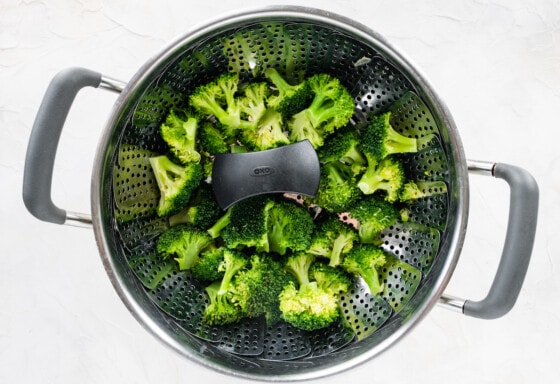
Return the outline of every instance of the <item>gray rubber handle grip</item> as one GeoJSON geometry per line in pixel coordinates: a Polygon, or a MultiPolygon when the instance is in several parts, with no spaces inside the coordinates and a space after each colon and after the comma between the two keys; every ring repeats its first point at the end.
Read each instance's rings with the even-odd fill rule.
{"type": "Polygon", "coordinates": [[[37,218],[44,221],[63,225],[66,220],[66,211],[56,206],[52,201],[51,192],[53,169],[60,135],[69,111],[76,95],[83,88],[88,86],[98,87],[101,82],[101,74],[84,68],[68,68],[58,73],[50,82],[36,116],[29,140],[25,161],[23,183],[23,200],[28,211],[37,218]]]}
{"type": "Polygon", "coordinates": [[[488,294],[482,301],[464,301],[463,314],[484,319],[494,319],[502,316],[509,312],[514,305],[520,292],[529,264],[536,232],[539,198],[539,191],[535,179],[524,169],[511,165],[497,163],[494,168],[493,175],[497,178],[503,179],[509,184],[510,190],[509,216],[504,247],[497,271],[488,294]]]}

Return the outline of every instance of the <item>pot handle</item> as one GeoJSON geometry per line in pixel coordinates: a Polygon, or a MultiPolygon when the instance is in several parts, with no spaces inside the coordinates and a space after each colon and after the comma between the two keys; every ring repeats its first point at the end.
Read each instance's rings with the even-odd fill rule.
{"type": "Polygon", "coordinates": [[[59,138],[67,116],[77,93],[84,87],[101,87],[120,92],[122,88],[119,81],[103,77],[100,73],[82,68],[73,67],[60,71],[51,81],[46,91],[36,116],[31,132],[28,144],[24,168],[23,183],[23,199],[26,207],[31,214],[42,221],[58,224],[72,224],[80,226],[91,224],[91,219],[89,215],[67,211],[58,207],[52,202],[51,191],[53,170],[59,138]]]}
{"type": "Polygon", "coordinates": [[[457,309],[466,315],[484,319],[493,319],[501,317],[510,311],[518,298],[529,264],[536,232],[539,198],[539,191],[536,181],[529,172],[517,166],[500,163],[478,162],[469,162],[469,170],[475,173],[491,175],[497,178],[505,180],[509,185],[510,189],[509,215],[504,246],[497,271],[487,296],[480,301],[465,300],[449,296],[442,296],[440,303],[448,308],[457,309]]]}

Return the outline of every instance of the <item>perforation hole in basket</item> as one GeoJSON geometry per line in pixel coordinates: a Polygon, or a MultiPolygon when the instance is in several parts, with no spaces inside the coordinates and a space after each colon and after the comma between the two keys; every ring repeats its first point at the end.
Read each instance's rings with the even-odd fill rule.
{"type": "Polygon", "coordinates": [[[409,222],[405,223],[398,223],[382,231],[381,235],[382,247],[385,251],[390,253],[397,257],[402,261],[418,269],[425,274],[429,271],[439,248],[440,234],[438,230],[425,226],[409,222]]]}
{"type": "Polygon", "coordinates": [[[284,322],[281,322],[271,327],[266,330],[263,342],[263,353],[261,356],[262,359],[271,360],[291,360],[306,356],[311,352],[311,348],[305,332],[284,322]]]}

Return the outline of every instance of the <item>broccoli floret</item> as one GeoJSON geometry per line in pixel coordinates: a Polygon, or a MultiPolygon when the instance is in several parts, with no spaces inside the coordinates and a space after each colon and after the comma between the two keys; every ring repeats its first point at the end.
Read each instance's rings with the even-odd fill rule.
{"type": "Polygon", "coordinates": [[[360,139],[357,131],[352,127],[343,128],[335,132],[324,145],[320,149],[318,153],[319,158],[323,163],[327,163],[336,161],[340,161],[350,166],[354,174],[356,175],[362,172],[367,165],[367,161],[365,157],[359,149],[360,143],[360,139]]]}
{"type": "Polygon", "coordinates": [[[326,327],[334,322],[339,317],[338,302],[337,296],[319,287],[317,281],[310,281],[309,277],[310,267],[314,260],[314,256],[304,252],[300,252],[289,256],[286,262],[286,267],[298,280],[299,288],[292,281],[285,286],[279,296],[281,316],[287,322],[294,326],[304,330],[311,331],[326,327]]]}
{"type": "Polygon", "coordinates": [[[284,118],[288,118],[308,107],[312,99],[312,93],[308,82],[304,81],[294,85],[289,84],[279,72],[274,68],[267,68],[264,73],[264,74],[272,83],[277,92],[276,94],[272,95],[268,98],[268,105],[280,113],[284,118]]]}
{"type": "Polygon", "coordinates": [[[291,141],[299,141],[308,139],[315,148],[322,146],[326,137],[337,129],[346,125],[354,113],[355,107],[354,100],[346,88],[340,83],[338,79],[327,74],[318,74],[306,79],[309,85],[313,96],[311,103],[307,108],[295,114],[288,123],[291,141]]]}
{"type": "Polygon", "coordinates": [[[179,225],[168,229],[161,234],[158,239],[156,245],[157,251],[165,257],[174,256],[174,260],[178,262],[180,270],[189,270],[198,261],[200,253],[207,247],[211,245],[211,238],[207,233],[190,227],[185,225],[179,225]]]}
{"type": "Polygon", "coordinates": [[[269,199],[264,196],[257,196],[240,201],[228,209],[230,210],[229,219],[230,223],[221,232],[222,238],[228,247],[237,249],[254,247],[257,252],[267,252],[270,250],[267,232],[267,214],[266,209],[269,199]]]}
{"type": "Polygon", "coordinates": [[[284,255],[288,250],[295,251],[305,250],[310,245],[312,232],[314,227],[313,220],[307,209],[298,204],[286,201],[270,201],[267,205],[266,209],[267,219],[266,218],[269,250],[284,255]]]}
{"type": "Polygon", "coordinates": [[[348,216],[358,221],[358,235],[361,243],[374,244],[380,243],[380,232],[384,229],[389,227],[395,223],[399,213],[396,207],[392,204],[375,196],[365,196],[353,205],[348,212],[348,216]]]}
{"type": "Polygon", "coordinates": [[[221,130],[219,129],[213,124],[209,122],[203,122],[200,127],[200,145],[202,150],[211,156],[215,155],[219,153],[225,153],[229,151],[229,148],[233,141],[225,138],[221,130]]]}
{"type": "Polygon", "coordinates": [[[231,300],[234,286],[233,281],[235,275],[247,265],[247,260],[245,256],[238,252],[228,249],[224,249],[224,258],[219,267],[219,271],[224,273],[222,279],[212,284],[206,288],[206,292],[209,296],[210,302],[203,312],[203,320],[206,324],[213,325],[221,325],[233,323],[239,321],[244,317],[244,313],[241,307],[231,300]]]}
{"type": "Polygon", "coordinates": [[[361,277],[368,286],[371,294],[376,295],[383,291],[383,283],[380,281],[379,274],[380,269],[386,264],[386,255],[382,249],[370,244],[360,244],[353,248],[346,256],[342,265],[345,270],[353,275],[361,277]]]}
{"type": "Polygon", "coordinates": [[[222,212],[216,200],[215,199],[210,185],[206,183],[201,183],[199,187],[192,194],[187,207],[177,214],[170,217],[169,222],[172,227],[178,224],[189,224],[201,229],[205,230],[213,226],[220,216],[222,212]]]}
{"type": "Polygon", "coordinates": [[[316,262],[311,265],[310,272],[310,279],[317,282],[318,288],[333,295],[339,295],[347,292],[352,284],[351,280],[342,268],[336,268],[320,262],[316,262]]]}
{"type": "Polygon", "coordinates": [[[357,181],[352,171],[350,166],[338,161],[332,161],[322,166],[320,170],[320,180],[318,189],[315,197],[311,201],[315,204],[330,212],[343,212],[363,194],[358,187],[357,181]]]}
{"type": "Polygon", "coordinates": [[[179,212],[187,205],[193,191],[197,188],[201,181],[203,176],[202,168],[199,163],[193,162],[183,165],[174,164],[167,156],[160,156],[152,157],[149,159],[160,193],[160,197],[157,208],[157,214],[160,216],[169,216],[179,212]]]}
{"type": "Polygon", "coordinates": [[[313,255],[324,257],[329,259],[329,266],[334,267],[338,266],[341,262],[345,254],[349,252],[358,240],[358,235],[354,229],[344,223],[336,215],[330,215],[317,223],[313,235],[311,244],[307,251],[313,255]]]}
{"type": "Polygon", "coordinates": [[[268,87],[266,83],[262,82],[250,82],[243,90],[243,96],[238,99],[242,120],[249,122],[253,122],[255,126],[267,110],[267,106],[266,104],[268,93],[268,87]]]}
{"type": "Polygon", "coordinates": [[[198,261],[192,266],[191,271],[192,275],[196,278],[207,281],[216,281],[222,279],[224,272],[219,268],[224,259],[224,255],[225,247],[219,247],[209,246],[200,253],[198,261]]]}
{"type": "Polygon", "coordinates": [[[361,150],[367,158],[369,162],[379,161],[389,155],[394,154],[413,152],[418,152],[417,139],[404,136],[394,130],[390,123],[391,111],[373,116],[372,121],[363,128],[361,135],[361,150]]]}
{"type": "Polygon", "coordinates": [[[275,148],[284,145],[291,143],[283,130],[282,119],[280,113],[269,107],[258,122],[256,128],[252,129],[247,129],[243,131],[243,142],[253,150],[263,150],[275,148]]]}
{"type": "Polygon", "coordinates": [[[392,156],[387,157],[379,161],[370,161],[369,155],[365,155],[368,159],[368,165],[366,170],[357,183],[358,188],[366,195],[370,195],[376,192],[381,192],[385,194],[385,200],[392,203],[397,201],[400,192],[404,184],[405,179],[404,170],[402,164],[399,160],[392,156]]]}
{"type": "Polygon", "coordinates": [[[179,113],[175,111],[171,111],[166,120],[160,127],[160,132],[163,139],[169,146],[173,154],[178,160],[184,164],[191,162],[199,162],[201,158],[201,154],[197,151],[196,144],[198,127],[199,123],[197,118],[189,112],[183,111],[179,113]]]}
{"type": "Polygon", "coordinates": [[[442,194],[447,192],[447,184],[443,181],[438,181],[418,180],[416,181],[410,181],[404,184],[399,196],[400,201],[407,203],[410,203],[418,199],[432,196],[438,194],[442,194]]]}
{"type": "Polygon", "coordinates": [[[189,98],[191,106],[200,112],[201,114],[214,116],[221,124],[224,129],[224,134],[230,138],[235,137],[239,129],[243,128],[243,122],[241,119],[241,111],[236,95],[238,88],[238,82],[239,78],[237,73],[228,72],[221,75],[216,79],[200,86],[195,89],[189,98]]]}
{"type": "Polygon", "coordinates": [[[250,269],[245,269],[237,274],[235,280],[234,293],[231,300],[235,302],[240,306],[247,317],[257,317],[265,315],[266,321],[269,326],[275,323],[279,320],[281,315],[279,307],[279,295],[283,289],[289,282],[294,280],[292,276],[284,269],[284,264],[269,255],[262,255],[256,254],[251,257],[250,264],[250,269]]]}

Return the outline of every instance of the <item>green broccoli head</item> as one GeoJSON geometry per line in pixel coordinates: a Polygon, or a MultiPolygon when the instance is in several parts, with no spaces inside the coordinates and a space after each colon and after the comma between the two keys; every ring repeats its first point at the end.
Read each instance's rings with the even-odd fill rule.
{"type": "Polygon", "coordinates": [[[180,270],[187,270],[191,269],[199,259],[200,253],[206,248],[212,244],[210,236],[204,232],[185,225],[179,225],[168,229],[161,234],[156,243],[157,251],[165,257],[174,256],[174,260],[177,261],[180,270]]]}
{"type": "Polygon", "coordinates": [[[346,256],[343,262],[342,267],[349,273],[362,278],[369,288],[370,294],[377,295],[383,291],[383,284],[379,277],[379,273],[386,262],[386,255],[382,249],[370,244],[359,244],[350,251],[346,256]]]}
{"type": "Polygon", "coordinates": [[[252,82],[244,87],[242,96],[238,98],[241,115],[241,119],[247,122],[245,129],[255,128],[258,122],[267,110],[267,102],[266,104],[269,89],[267,84],[263,82],[252,82]]]}
{"type": "Polygon", "coordinates": [[[206,230],[213,226],[223,213],[215,198],[210,185],[206,183],[201,183],[199,187],[192,193],[187,207],[180,212],[170,217],[169,222],[172,227],[178,224],[189,224],[200,229],[206,230]]]}
{"type": "Polygon", "coordinates": [[[304,81],[294,85],[289,84],[281,74],[274,68],[270,67],[265,70],[264,75],[271,81],[274,86],[276,93],[272,95],[268,98],[268,105],[280,113],[283,118],[288,118],[308,107],[312,99],[312,93],[308,82],[304,81]]]}
{"type": "Polygon", "coordinates": [[[356,179],[350,166],[338,161],[332,161],[322,166],[320,170],[320,183],[315,197],[311,201],[322,208],[330,212],[343,212],[363,194],[358,187],[356,179]]]}
{"type": "Polygon", "coordinates": [[[160,193],[160,197],[157,208],[157,214],[160,216],[169,216],[178,213],[187,205],[192,193],[199,185],[203,176],[202,167],[199,163],[193,162],[183,165],[174,164],[166,155],[152,157],[149,159],[160,193]]]}
{"type": "Polygon", "coordinates": [[[326,136],[334,131],[334,130],[345,126],[353,115],[355,110],[355,104],[353,99],[349,92],[340,82],[338,78],[323,73],[312,76],[307,80],[314,96],[310,106],[306,110],[313,127],[320,129],[326,136]]]}
{"type": "Polygon", "coordinates": [[[375,115],[369,123],[363,129],[361,135],[361,150],[368,158],[368,162],[370,158],[378,161],[389,155],[394,154],[413,152],[417,152],[418,148],[416,139],[402,135],[393,129],[390,123],[391,111],[381,114],[375,115]]]}
{"type": "Polygon", "coordinates": [[[299,251],[307,249],[311,241],[311,235],[314,227],[313,220],[311,216],[306,208],[298,204],[286,201],[271,201],[267,205],[266,210],[267,220],[266,218],[267,228],[268,244],[271,251],[284,255],[288,250],[295,251],[299,251]]]}
{"type": "Polygon", "coordinates": [[[380,243],[380,234],[382,230],[391,226],[395,223],[399,213],[398,209],[392,204],[376,196],[364,196],[351,207],[348,212],[349,217],[358,221],[358,235],[361,243],[372,244],[376,244],[380,243]]]}
{"type": "Polygon", "coordinates": [[[209,302],[203,311],[202,322],[208,325],[223,325],[235,323],[241,320],[244,316],[244,314],[240,307],[230,301],[227,294],[220,294],[221,281],[217,281],[204,288],[209,302]]]}
{"type": "Polygon", "coordinates": [[[178,111],[171,111],[166,120],[160,127],[160,132],[163,139],[169,146],[173,154],[181,163],[185,164],[191,162],[199,162],[201,158],[200,154],[197,150],[196,146],[198,126],[199,125],[197,117],[186,111],[176,112],[178,111]]]}
{"type": "Polygon", "coordinates": [[[339,318],[338,300],[336,295],[334,295],[325,290],[319,288],[317,282],[313,281],[296,288],[295,283],[289,283],[282,291],[279,296],[280,308],[282,318],[287,322],[292,325],[303,330],[312,331],[324,328],[330,325],[339,318]]]}
{"type": "Polygon", "coordinates": [[[238,131],[241,127],[241,111],[236,95],[238,88],[239,75],[234,72],[228,72],[221,75],[214,80],[196,87],[189,99],[191,106],[204,116],[214,116],[222,125],[224,129],[224,134],[228,137],[235,137],[238,131]]]}
{"type": "Polygon", "coordinates": [[[339,161],[350,166],[353,173],[356,175],[362,172],[365,168],[367,164],[367,160],[359,149],[360,143],[360,139],[358,133],[355,128],[349,126],[336,131],[323,146],[318,152],[319,159],[324,163],[339,161]]]}
{"type": "Polygon", "coordinates": [[[234,278],[239,273],[247,266],[248,260],[245,255],[239,252],[225,248],[223,251],[223,259],[218,267],[218,271],[223,274],[221,280],[215,282],[206,288],[206,292],[210,301],[204,310],[202,319],[204,323],[211,325],[222,325],[234,323],[246,317],[242,307],[232,300],[234,293],[234,278]]]}
{"type": "Polygon", "coordinates": [[[198,261],[192,266],[191,270],[192,276],[200,280],[211,281],[215,281],[223,279],[224,272],[219,268],[224,259],[224,254],[225,248],[221,247],[209,246],[200,253],[198,261]]]}
{"type": "Polygon", "coordinates": [[[284,145],[291,143],[283,130],[282,116],[278,112],[270,108],[268,108],[253,129],[245,129],[242,133],[242,140],[245,145],[252,150],[258,151],[275,148],[284,145]]]}
{"type": "Polygon", "coordinates": [[[350,251],[358,240],[358,235],[354,229],[340,220],[337,215],[330,215],[317,223],[313,236],[311,245],[307,251],[317,256],[321,256],[329,259],[329,266],[334,267],[338,266],[342,262],[344,255],[350,251]]]}
{"type": "Polygon", "coordinates": [[[393,156],[386,157],[379,161],[374,160],[366,154],[368,161],[368,165],[366,170],[361,177],[357,184],[358,188],[366,195],[370,195],[377,192],[384,194],[387,201],[392,203],[398,200],[400,192],[404,184],[405,179],[404,170],[401,162],[393,156]]]}
{"type": "Polygon", "coordinates": [[[317,282],[318,288],[332,295],[340,295],[347,292],[352,285],[352,281],[346,272],[341,268],[329,266],[330,265],[320,262],[314,262],[310,269],[310,279],[317,282]]]}
{"type": "Polygon", "coordinates": [[[209,122],[203,122],[200,127],[200,143],[201,149],[209,155],[213,156],[220,153],[224,153],[229,152],[230,147],[235,141],[230,138],[226,138],[221,129],[218,128],[213,124],[209,122]]]}
{"type": "Polygon", "coordinates": [[[316,149],[322,146],[326,137],[338,129],[346,125],[354,114],[355,108],[354,100],[346,88],[342,85],[338,79],[327,74],[318,74],[312,76],[306,80],[310,87],[313,98],[309,106],[305,109],[297,113],[288,121],[289,134],[291,141],[309,140],[316,149]]]}
{"type": "Polygon", "coordinates": [[[293,277],[284,269],[284,264],[267,254],[255,254],[251,257],[250,264],[250,268],[245,269],[237,274],[235,279],[232,300],[241,307],[247,317],[258,317],[264,315],[269,326],[275,323],[280,319],[281,314],[279,308],[279,295],[283,289],[290,281],[294,281],[293,277]]]}
{"type": "Polygon", "coordinates": [[[238,249],[247,248],[253,248],[258,252],[267,252],[270,250],[267,231],[267,214],[266,209],[269,199],[264,196],[257,196],[240,201],[228,209],[229,213],[229,223],[221,230],[221,235],[226,245],[230,248],[238,249]]]}

